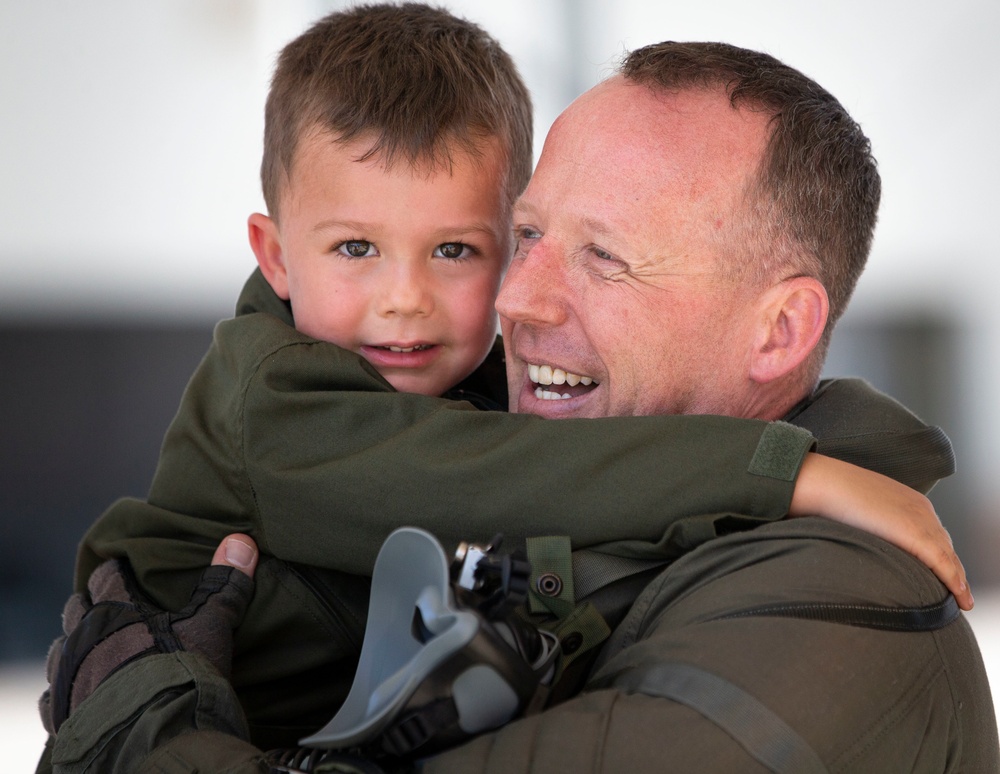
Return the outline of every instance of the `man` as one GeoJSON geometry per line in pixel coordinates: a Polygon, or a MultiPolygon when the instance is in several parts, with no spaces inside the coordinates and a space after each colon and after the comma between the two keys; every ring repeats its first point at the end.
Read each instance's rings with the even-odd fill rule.
{"type": "MultiPolygon", "coordinates": [[[[847,385],[822,386],[818,392],[842,391],[840,416],[817,410],[815,387],[833,322],[841,315],[869,251],[880,186],[866,138],[838,103],[817,85],[771,58],[719,44],[665,44],[634,51],[618,74],[578,99],[554,124],[531,183],[514,211],[519,247],[498,301],[506,344],[512,410],[553,417],[709,412],[767,419],[795,419],[853,459],[875,460],[913,480],[922,480],[934,441],[923,427],[903,426],[898,416],[877,416],[847,385]],[[557,370],[575,377],[549,390],[557,370]]],[[[425,762],[422,771],[997,771],[1000,749],[986,675],[971,631],[925,567],[877,539],[835,524],[805,518],[720,537],[682,556],[647,585],[610,638],[581,694],[425,762]]],[[[201,732],[242,734],[222,679],[196,681],[197,658],[184,660],[199,691],[178,680],[156,709],[167,713],[170,701],[189,701],[201,732]]],[[[257,766],[252,750],[239,752],[219,733],[220,764],[257,766]]],[[[608,553],[630,556],[630,546],[616,545],[608,553]]],[[[109,678],[126,681],[142,665],[109,678]]],[[[171,757],[161,749],[155,762],[166,767],[171,757]]]]}
{"type": "MultiPolygon", "coordinates": [[[[879,180],[864,135],[830,95],[769,57],[718,45],[662,44],[631,53],[620,73],[579,98],[552,127],[536,171],[513,216],[520,243],[499,299],[513,408],[552,417],[701,412],[763,418],[793,417],[814,388],[833,323],[841,314],[867,257],[879,198],[879,180]],[[533,384],[534,367],[547,365],[591,377],[598,387],[573,389],[567,399],[552,399],[533,384]]],[[[813,520],[776,523],[711,542],[678,560],[647,587],[613,637],[583,695],[431,762],[426,771],[485,771],[505,760],[505,771],[996,771],[1000,765],[995,718],[975,640],[962,619],[926,632],[895,631],[890,621],[903,610],[929,610],[941,599],[908,558],[884,551],[864,535],[813,520]],[[839,617],[865,608],[873,619],[839,617]]]]}

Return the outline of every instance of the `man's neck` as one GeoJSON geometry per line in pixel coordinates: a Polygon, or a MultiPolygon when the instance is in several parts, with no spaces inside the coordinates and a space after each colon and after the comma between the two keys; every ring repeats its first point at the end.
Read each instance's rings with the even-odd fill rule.
{"type": "Polygon", "coordinates": [[[761,385],[751,399],[746,411],[738,415],[745,418],[752,418],[773,421],[783,419],[797,406],[812,394],[819,380],[811,377],[807,380],[799,378],[794,381],[788,380],[777,380],[766,385],[761,385]]]}

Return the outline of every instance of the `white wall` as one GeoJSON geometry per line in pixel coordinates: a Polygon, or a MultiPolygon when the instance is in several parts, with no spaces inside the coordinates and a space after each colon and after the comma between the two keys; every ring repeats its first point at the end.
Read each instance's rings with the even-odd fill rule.
{"type": "MultiPolygon", "coordinates": [[[[275,50],[333,3],[302,0],[95,0],[84,4],[67,0],[0,0],[0,203],[4,220],[0,235],[0,314],[26,309],[44,315],[89,288],[99,295],[88,302],[100,310],[154,307],[182,313],[203,303],[228,303],[251,258],[244,247],[244,220],[261,203],[256,179],[266,84],[275,50]]],[[[998,240],[991,213],[1000,158],[993,135],[1000,113],[1000,81],[994,45],[1000,37],[1000,6],[987,0],[948,2],[735,2],[670,3],[656,9],[641,1],[608,3],[591,0],[495,3],[453,0],[445,4],[485,24],[515,54],[536,96],[539,138],[567,99],[605,74],[616,52],[661,39],[720,39],[769,51],[815,77],[841,99],[869,132],[884,176],[885,197],[874,257],[859,298],[878,296],[881,303],[937,302],[950,295],[986,304],[998,240]]]]}
{"type": "MultiPolygon", "coordinates": [[[[245,243],[245,217],[262,206],[257,180],[264,95],[274,55],[283,43],[336,3],[313,0],[38,0],[0,0],[0,318],[90,315],[220,316],[228,314],[242,280],[254,264],[245,243]]],[[[968,332],[961,345],[968,412],[980,427],[963,459],[974,469],[983,501],[998,502],[994,460],[1000,457],[1000,410],[992,389],[1000,380],[1000,319],[993,312],[1000,238],[994,224],[1000,153],[994,136],[1000,113],[1000,82],[995,43],[1000,39],[1000,6],[991,0],[817,0],[813,3],[727,0],[654,4],[639,0],[512,0],[504,3],[446,0],[444,4],[484,24],[501,39],[519,62],[536,98],[538,139],[568,99],[607,73],[616,53],[661,39],[719,39],[771,52],[817,79],[844,102],[871,137],[884,179],[884,204],[873,256],[851,312],[858,318],[914,306],[939,310],[968,332]]]]}

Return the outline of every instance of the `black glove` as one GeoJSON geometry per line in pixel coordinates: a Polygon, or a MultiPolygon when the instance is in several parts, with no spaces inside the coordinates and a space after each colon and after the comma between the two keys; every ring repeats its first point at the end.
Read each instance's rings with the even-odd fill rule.
{"type": "Polygon", "coordinates": [[[330,751],[311,748],[297,748],[282,750],[272,750],[267,755],[271,773],[276,774],[400,774],[405,770],[400,768],[387,770],[376,762],[360,756],[341,751],[330,751]]]}
{"type": "Polygon", "coordinates": [[[88,581],[88,592],[73,594],[63,610],[64,636],[55,640],[49,652],[47,666],[49,686],[38,703],[43,723],[49,734],[55,734],[71,712],[117,669],[143,656],[184,650],[202,655],[228,679],[231,667],[234,628],[242,619],[253,593],[254,583],[249,576],[229,566],[212,566],[206,569],[187,606],[177,614],[160,610],[142,593],[127,560],[111,560],[99,566],[88,581]]]}

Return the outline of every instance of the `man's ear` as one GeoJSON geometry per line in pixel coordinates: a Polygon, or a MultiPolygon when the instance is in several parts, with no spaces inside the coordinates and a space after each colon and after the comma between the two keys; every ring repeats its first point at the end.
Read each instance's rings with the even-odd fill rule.
{"type": "Polygon", "coordinates": [[[821,282],[813,277],[797,277],[775,284],[761,296],[759,326],[751,361],[750,376],[753,381],[765,384],[789,374],[806,360],[821,340],[828,319],[829,305],[827,293],[821,282]]]}
{"type": "Polygon", "coordinates": [[[248,233],[249,241],[262,273],[276,294],[283,300],[289,301],[288,282],[279,230],[274,220],[260,213],[253,213],[248,219],[248,233]]]}

